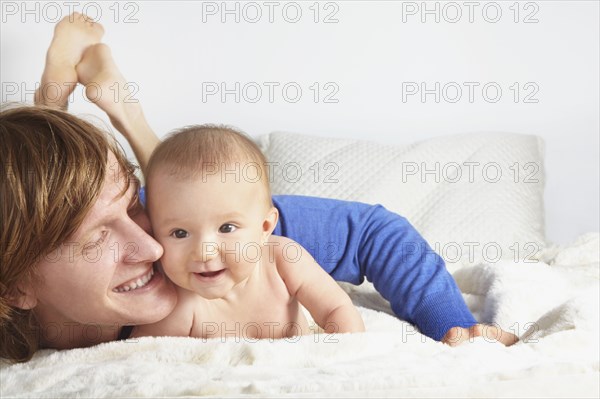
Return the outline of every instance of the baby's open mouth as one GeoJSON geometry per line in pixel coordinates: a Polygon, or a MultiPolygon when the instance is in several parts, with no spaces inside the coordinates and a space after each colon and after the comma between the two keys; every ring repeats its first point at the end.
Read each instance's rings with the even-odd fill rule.
{"type": "Polygon", "coordinates": [[[225,270],[226,269],[221,269],[221,270],[209,272],[207,272],[197,273],[201,276],[207,278],[213,278],[218,276],[224,272],[225,270]]]}

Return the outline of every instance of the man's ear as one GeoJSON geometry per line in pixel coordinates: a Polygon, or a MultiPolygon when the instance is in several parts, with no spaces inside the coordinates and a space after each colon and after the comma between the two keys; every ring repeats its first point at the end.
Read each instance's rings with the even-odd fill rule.
{"type": "Polygon", "coordinates": [[[276,226],[278,221],[278,211],[276,207],[271,207],[268,212],[263,222],[263,241],[266,241],[272,233],[276,226]]]}
{"type": "Polygon", "coordinates": [[[12,295],[9,295],[8,300],[9,304],[14,307],[24,310],[31,310],[36,306],[38,301],[31,283],[22,283],[17,286],[17,292],[12,295]]]}

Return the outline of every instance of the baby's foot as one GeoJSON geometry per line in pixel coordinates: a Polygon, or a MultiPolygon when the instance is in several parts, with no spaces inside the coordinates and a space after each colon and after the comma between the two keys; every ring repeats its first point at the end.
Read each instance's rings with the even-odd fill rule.
{"type": "Polygon", "coordinates": [[[67,109],[68,98],[77,84],[77,73],[75,67],[80,61],[86,48],[100,41],[104,33],[104,29],[100,24],[92,22],[87,16],[78,13],[74,13],[60,20],[54,30],[54,35],[46,56],[46,62],[40,87],[35,94],[35,103],[38,104],[58,107],[67,109]]]}
{"type": "Polygon", "coordinates": [[[114,126],[118,129],[126,123],[128,119],[134,118],[141,113],[141,107],[136,99],[132,95],[131,90],[135,87],[134,83],[127,82],[119,70],[112,57],[110,48],[106,44],[99,43],[88,47],[85,51],[82,59],[76,67],[77,76],[80,83],[86,86],[86,95],[89,100],[106,112],[114,126]]]}

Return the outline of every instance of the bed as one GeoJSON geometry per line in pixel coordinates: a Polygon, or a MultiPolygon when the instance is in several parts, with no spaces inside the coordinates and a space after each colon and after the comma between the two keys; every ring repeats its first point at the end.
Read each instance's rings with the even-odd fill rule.
{"type": "Polygon", "coordinates": [[[520,341],[509,348],[481,337],[454,348],[429,340],[410,325],[394,317],[387,302],[379,296],[368,281],[357,287],[342,283],[362,315],[368,332],[361,334],[315,334],[274,341],[262,341],[153,337],[102,344],[91,348],[64,351],[42,350],[29,363],[0,366],[0,397],[193,397],[197,396],[354,397],[600,397],[599,352],[599,268],[600,234],[588,232],[565,246],[547,242],[544,232],[543,190],[544,186],[543,142],[536,136],[502,133],[479,133],[441,137],[403,146],[275,132],[257,139],[272,164],[274,193],[313,195],[383,204],[387,208],[406,216],[445,260],[474,316],[481,322],[495,324],[520,336],[520,341]]]}

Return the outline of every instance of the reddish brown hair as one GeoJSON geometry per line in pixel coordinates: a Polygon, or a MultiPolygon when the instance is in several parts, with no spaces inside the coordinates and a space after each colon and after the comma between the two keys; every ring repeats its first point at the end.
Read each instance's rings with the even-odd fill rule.
{"type": "MultiPolygon", "coordinates": [[[[15,306],[15,301],[22,293],[18,288],[35,277],[36,265],[42,257],[57,248],[76,231],[99,196],[109,169],[108,154],[112,151],[119,164],[119,170],[128,177],[133,177],[134,167],[127,159],[115,140],[90,123],[60,110],[41,107],[20,106],[0,110],[0,314],[0,357],[15,361],[27,361],[39,347],[39,334],[33,333],[39,329],[32,310],[24,310],[15,306]]],[[[127,179],[123,194],[135,179],[127,179]]]]}

